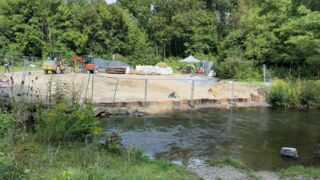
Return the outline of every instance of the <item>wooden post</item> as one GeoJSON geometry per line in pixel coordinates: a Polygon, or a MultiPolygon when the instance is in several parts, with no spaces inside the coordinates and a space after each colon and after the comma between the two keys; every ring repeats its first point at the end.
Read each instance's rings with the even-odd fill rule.
{"type": "Polygon", "coordinates": [[[92,76],[92,89],[91,100],[93,104],[94,89],[94,73],[92,76]]]}
{"type": "Polygon", "coordinates": [[[116,94],[117,92],[119,83],[119,79],[117,79],[116,87],[114,92],[113,101],[112,102],[114,107],[115,103],[116,94]]]}
{"type": "Polygon", "coordinates": [[[234,105],[235,104],[234,101],[234,79],[232,80],[231,89],[231,104],[234,105]]]}
{"type": "Polygon", "coordinates": [[[192,80],[191,93],[191,100],[190,105],[192,105],[193,107],[194,103],[194,92],[195,84],[195,80],[192,80]]]}
{"type": "Polygon", "coordinates": [[[85,95],[85,104],[87,101],[87,94],[89,86],[90,78],[91,78],[91,74],[89,74],[88,81],[87,80],[87,85],[85,95]]]}
{"type": "Polygon", "coordinates": [[[147,89],[148,84],[148,80],[146,78],[145,80],[145,90],[144,103],[144,107],[148,106],[147,105],[147,93],[148,87],[147,89]]]}

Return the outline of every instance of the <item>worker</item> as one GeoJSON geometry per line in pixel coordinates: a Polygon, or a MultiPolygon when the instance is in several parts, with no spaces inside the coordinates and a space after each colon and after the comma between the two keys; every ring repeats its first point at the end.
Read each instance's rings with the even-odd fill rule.
{"type": "Polygon", "coordinates": [[[6,72],[10,73],[10,67],[9,69],[10,64],[8,60],[6,58],[5,60],[4,66],[5,70],[5,73],[8,73],[6,72]]]}

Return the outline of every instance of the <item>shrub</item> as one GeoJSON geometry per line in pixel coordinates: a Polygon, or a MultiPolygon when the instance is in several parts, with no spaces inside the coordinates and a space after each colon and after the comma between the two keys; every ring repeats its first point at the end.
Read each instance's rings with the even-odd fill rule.
{"type": "Polygon", "coordinates": [[[73,104],[69,105],[61,104],[55,104],[52,108],[48,110],[42,109],[38,112],[37,118],[36,129],[36,139],[40,141],[50,142],[73,141],[84,141],[93,137],[93,135],[100,133],[101,129],[99,124],[99,120],[94,117],[94,109],[93,105],[85,105],[73,104]]]}
{"type": "Polygon", "coordinates": [[[275,106],[279,106],[288,107],[292,106],[293,102],[293,92],[292,88],[289,83],[286,82],[282,80],[275,80],[277,81],[273,81],[271,92],[268,97],[268,99],[269,103],[275,106]]]}
{"type": "Polygon", "coordinates": [[[294,105],[298,107],[302,107],[310,109],[311,108],[319,108],[320,106],[320,85],[319,81],[303,81],[299,80],[290,82],[290,83],[286,82],[283,80],[276,80],[274,81],[273,81],[271,93],[268,96],[268,100],[270,104],[277,106],[289,107],[294,105]]]}
{"type": "Polygon", "coordinates": [[[15,167],[14,162],[12,157],[7,154],[4,153],[0,151],[0,179],[21,179],[23,174],[22,172],[15,167]]]}
{"type": "Polygon", "coordinates": [[[306,108],[315,108],[320,107],[320,82],[314,81],[307,81],[303,83],[301,94],[299,98],[301,105],[305,107],[306,108]]]}
{"type": "Polygon", "coordinates": [[[179,62],[179,59],[169,58],[171,59],[166,59],[164,62],[176,72],[177,71],[179,71],[183,69],[186,64],[184,63],[179,62]]]}
{"type": "Polygon", "coordinates": [[[12,114],[4,113],[0,111],[0,138],[2,138],[8,133],[11,128],[12,130],[13,124],[13,116],[12,114]]]}
{"type": "Polygon", "coordinates": [[[253,63],[252,61],[245,61],[240,58],[228,58],[224,61],[219,63],[217,70],[219,77],[225,79],[247,80],[261,80],[261,74],[258,70],[254,68],[253,63]]]}

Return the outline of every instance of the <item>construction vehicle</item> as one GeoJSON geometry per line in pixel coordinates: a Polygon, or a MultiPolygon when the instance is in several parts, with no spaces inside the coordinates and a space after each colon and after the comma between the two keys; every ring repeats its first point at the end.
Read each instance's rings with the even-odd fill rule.
{"type": "Polygon", "coordinates": [[[81,69],[82,72],[89,72],[93,74],[95,71],[96,65],[95,67],[94,61],[94,57],[90,55],[80,56],[74,55],[72,59],[73,61],[74,67],[73,65],[74,71],[75,72],[79,69],[81,69]]]}
{"type": "Polygon", "coordinates": [[[61,57],[61,53],[57,52],[49,52],[48,57],[48,59],[43,63],[42,68],[44,70],[45,74],[49,74],[47,73],[52,72],[54,74],[60,74],[64,72],[65,68],[65,63],[63,59],[61,57]]]}

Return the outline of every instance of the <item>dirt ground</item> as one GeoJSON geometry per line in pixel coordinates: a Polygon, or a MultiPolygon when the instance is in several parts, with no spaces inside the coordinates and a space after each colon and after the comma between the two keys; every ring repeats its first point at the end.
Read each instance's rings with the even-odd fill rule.
{"type": "MultiPolygon", "coordinates": [[[[46,75],[41,71],[34,71],[25,75],[24,91],[31,91],[38,94],[42,97],[44,97],[51,93],[54,93],[55,89],[59,86],[68,91],[76,92],[81,94],[81,98],[93,99],[94,103],[108,103],[113,102],[113,98],[117,102],[144,102],[145,98],[145,91],[147,91],[146,96],[148,102],[153,101],[177,101],[195,99],[221,99],[244,98],[249,98],[257,102],[264,101],[264,87],[261,85],[246,83],[235,82],[234,84],[229,81],[219,81],[215,78],[210,78],[187,75],[178,74],[167,76],[129,75],[118,75],[101,73],[93,75],[79,73],[75,73],[52,75],[46,75]],[[194,80],[194,90],[192,89],[193,85],[192,80],[194,80]],[[52,82],[51,88],[50,86],[50,82],[52,82]]],[[[12,76],[14,80],[16,89],[21,88],[21,84],[23,77],[23,72],[17,72],[13,74],[5,74],[9,77],[12,76]]]]}

